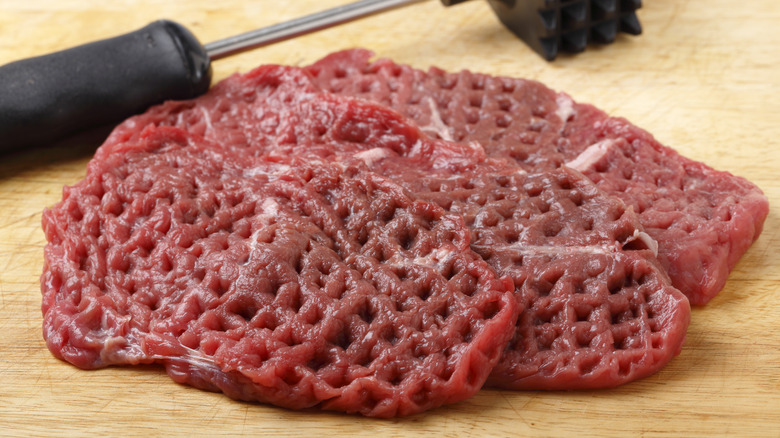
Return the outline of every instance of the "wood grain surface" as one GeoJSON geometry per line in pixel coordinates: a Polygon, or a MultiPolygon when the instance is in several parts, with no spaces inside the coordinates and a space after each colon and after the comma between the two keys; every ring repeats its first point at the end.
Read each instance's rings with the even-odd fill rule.
{"type": "MultiPolygon", "coordinates": [[[[657,375],[615,389],[578,392],[518,392],[483,390],[470,400],[405,419],[379,420],[312,411],[296,412],[263,405],[235,402],[223,396],[175,384],[157,367],[80,370],[51,356],[42,339],[39,278],[45,241],[40,225],[41,210],[60,200],[62,188],[83,178],[90,155],[102,140],[100,132],[81,136],[43,149],[0,156],[0,435],[5,436],[352,436],[658,436],[780,436],[780,242],[778,205],[780,198],[780,6],[775,0],[647,0],[639,14],[645,33],[638,37],[621,36],[615,43],[546,63],[503,28],[483,0],[446,8],[433,0],[216,62],[216,79],[266,63],[305,65],[335,50],[359,46],[423,69],[433,64],[454,71],[462,69],[536,79],[643,127],[685,155],[752,180],[769,195],[771,210],[763,234],[739,263],[721,294],[707,306],[694,309],[684,351],[657,375]]],[[[146,0],[0,0],[0,64],[131,31],[159,18],[171,18],[186,25],[205,42],[345,3],[341,0],[186,0],[162,2],[146,0]]]]}

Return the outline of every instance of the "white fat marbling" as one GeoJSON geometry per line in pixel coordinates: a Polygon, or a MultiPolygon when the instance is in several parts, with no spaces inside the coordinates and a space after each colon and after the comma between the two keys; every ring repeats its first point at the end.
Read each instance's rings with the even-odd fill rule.
{"type": "Polygon", "coordinates": [[[574,107],[574,103],[572,99],[568,96],[564,94],[559,94],[556,98],[557,109],[556,110],[556,115],[562,122],[566,122],[576,114],[574,107]]]}
{"type": "Polygon", "coordinates": [[[636,229],[631,237],[626,240],[623,244],[624,245],[635,241],[639,241],[652,251],[655,256],[659,255],[658,254],[658,244],[650,235],[645,232],[636,229]]]}
{"type": "Polygon", "coordinates": [[[430,122],[428,126],[421,126],[420,129],[424,132],[432,132],[442,139],[448,141],[454,141],[450,128],[442,120],[440,111],[439,111],[436,103],[433,98],[428,97],[426,100],[429,106],[430,112],[430,122]]]}
{"type": "Polygon", "coordinates": [[[589,146],[574,159],[564,164],[573,169],[580,171],[586,170],[592,166],[604,156],[615,143],[614,140],[606,139],[589,146]]]}
{"type": "MultiPolygon", "coordinates": [[[[375,163],[380,160],[388,157],[392,155],[392,151],[386,148],[377,147],[357,153],[353,156],[363,161],[366,165],[371,166],[375,163]]],[[[416,143],[414,147],[419,147],[416,143]]]]}

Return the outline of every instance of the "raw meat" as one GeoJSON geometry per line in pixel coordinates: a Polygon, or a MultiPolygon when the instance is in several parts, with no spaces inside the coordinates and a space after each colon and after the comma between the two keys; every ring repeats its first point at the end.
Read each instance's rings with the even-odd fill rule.
{"type": "Polygon", "coordinates": [[[298,164],[295,168],[225,148],[176,128],[145,128],[133,141],[116,144],[90,163],[86,179],[65,191],[63,201],[44,213],[43,222],[47,240],[43,286],[44,334],[50,349],[61,358],[83,368],[160,362],[174,380],[244,400],[256,400],[296,409],[311,407],[385,417],[410,414],[467,398],[480,389],[510,337],[519,311],[510,279],[499,279],[484,261],[469,249],[469,232],[459,216],[446,215],[438,205],[412,198],[401,187],[378,175],[337,164],[319,163],[298,164]]]}
{"type": "Polygon", "coordinates": [[[461,215],[473,232],[472,248],[502,274],[510,275],[516,286],[518,299],[525,309],[520,315],[514,336],[488,381],[491,386],[514,389],[558,389],[567,390],[616,386],[655,373],[680,351],[690,316],[688,301],[680,292],[672,287],[653,254],[655,243],[642,231],[635,214],[616,198],[605,196],[579,173],[563,168],[534,175],[516,171],[495,175],[479,169],[456,178],[430,174],[420,179],[431,191],[420,190],[416,194],[447,206],[449,212],[461,215]]]}
{"type": "MultiPolygon", "coordinates": [[[[165,164],[172,160],[164,154],[149,153],[143,169],[151,169],[158,160],[168,168],[143,172],[150,185],[154,175],[175,175],[183,169],[210,173],[213,166],[241,167],[246,181],[234,180],[236,186],[268,173],[269,163],[289,169],[290,178],[299,173],[302,163],[329,162],[381,175],[406,188],[406,195],[421,201],[433,201],[469,224],[471,237],[459,241],[466,250],[469,246],[514,281],[517,301],[524,310],[514,331],[507,329],[507,337],[514,337],[490,380],[493,385],[515,388],[577,388],[613,386],[655,372],[679,352],[690,316],[687,300],[672,286],[656,265],[652,249],[654,242],[643,233],[635,214],[616,198],[604,196],[592,183],[577,172],[563,168],[531,175],[506,160],[485,160],[481,148],[430,139],[396,112],[375,104],[320,92],[301,69],[268,66],[224,80],[203,97],[194,101],[166,103],[121,124],[97,153],[90,170],[92,179],[137,158],[126,151],[148,143],[148,131],[171,129],[204,141],[201,163],[194,159],[189,166],[165,164]]],[[[218,376],[192,378],[204,374],[202,362],[195,362],[172,373],[179,380],[215,390],[209,379],[220,380],[218,376]]],[[[210,212],[223,196],[218,189],[197,208],[210,212]]],[[[45,217],[47,228],[68,220],[49,212],[45,217]]],[[[403,248],[419,239],[412,231],[397,241],[403,248]]],[[[50,238],[52,255],[62,247],[58,233],[50,238]]],[[[44,295],[56,294],[59,286],[44,282],[44,295]]],[[[50,342],[55,352],[69,349],[63,342],[50,342]]],[[[430,255],[414,259],[424,264],[432,262],[430,255]]],[[[167,361],[185,353],[173,349],[167,361]]],[[[67,195],[66,204],[78,198],[67,195]]],[[[377,209],[362,210],[368,216],[377,209]]],[[[443,254],[432,248],[428,254],[443,254]]],[[[230,282],[220,287],[230,291],[230,282]]],[[[55,213],[70,208],[59,206],[55,213]]]]}
{"type": "Polygon", "coordinates": [[[436,68],[425,72],[384,59],[369,63],[371,53],[364,49],[335,53],[307,68],[319,85],[330,92],[373,100],[397,110],[424,127],[429,134],[458,142],[479,144],[489,156],[510,158],[531,173],[567,165],[580,170],[607,193],[619,197],[637,212],[647,233],[658,242],[660,260],[675,286],[684,292],[693,304],[704,305],[722,289],[730,271],[760,233],[768,211],[768,201],[759,188],[744,179],[691,160],[660,144],[648,133],[619,118],[613,118],[592,106],[574,102],[568,95],[556,92],[537,82],[468,72],[448,73],[436,68]]]}

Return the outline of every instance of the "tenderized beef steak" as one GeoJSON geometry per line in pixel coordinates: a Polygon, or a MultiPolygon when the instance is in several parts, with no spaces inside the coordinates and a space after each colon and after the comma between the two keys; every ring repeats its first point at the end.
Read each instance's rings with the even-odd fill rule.
{"type": "Polygon", "coordinates": [[[58,356],[82,368],[157,362],[164,364],[173,380],[245,400],[257,400],[295,409],[312,407],[386,417],[411,414],[469,397],[481,387],[511,336],[519,309],[510,279],[497,280],[493,270],[469,248],[469,232],[460,217],[446,214],[434,203],[416,200],[396,184],[373,173],[330,163],[300,164],[294,168],[221,147],[175,128],[150,128],[91,162],[86,179],[66,191],[61,203],[45,212],[43,222],[48,241],[43,284],[44,331],[49,347],[58,356]]]}
{"type": "MultiPolygon", "coordinates": [[[[299,186],[287,182],[285,196],[269,191],[283,180],[319,181],[319,168],[357,178],[370,176],[398,189],[393,196],[434,209],[431,200],[447,212],[435,234],[450,226],[458,250],[472,263],[470,248],[514,282],[516,300],[522,310],[516,326],[495,339],[508,345],[489,381],[496,386],[515,388],[569,389],[613,386],[655,372],[679,352],[689,320],[688,302],[658,267],[652,251],[653,241],[644,234],[635,214],[617,198],[606,196],[578,172],[562,168],[530,175],[510,161],[485,158],[481,148],[429,138],[400,114],[373,103],[321,92],[302,69],[268,66],[224,80],[199,100],[163,104],[120,125],[97,152],[84,182],[67,191],[63,202],[43,215],[49,243],[43,284],[46,335],[53,352],[81,366],[104,366],[81,356],[115,356],[112,348],[131,355],[122,363],[161,360],[175,379],[233,396],[300,408],[279,390],[273,397],[259,395],[254,374],[246,378],[240,366],[223,369],[213,364],[247,361],[262,368],[264,356],[241,359],[257,340],[219,327],[210,311],[244,315],[254,324],[271,317],[257,315],[254,295],[283,283],[308,284],[302,274],[268,280],[268,270],[254,270],[254,278],[230,261],[246,259],[251,243],[271,232],[257,225],[272,212],[289,212],[291,222],[314,225],[284,228],[291,237],[274,241],[278,252],[297,254],[306,242],[332,241],[343,270],[363,274],[361,256],[368,256],[394,283],[415,282],[409,273],[436,267],[436,275],[445,278],[452,273],[441,263],[455,253],[447,239],[430,238],[415,225],[401,229],[372,252],[340,243],[356,231],[358,244],[367,238],[369,218],[380,220],[373,230],[389,229],[382,205],[351,201],[353,194],[333,199],[329,185],[316,190],[338,214],[316,215],[306,210],[320,206],[307,195],[293,195],[299,186]],[[126,294],[113,303],[102,268],[95,270],[88,249],[125,255],[120,245],[79,243],[75,230],[86,227],[90,230],[121,230],[121,242],[143,239],[141,249],[129,243],[130,260],[116,266],[118,278],[129,274],[158,279],[140,296],[157,308],[143,344],[113,333],[95,324],[102,318],[83,316],[68,303],[87,289],[94,292],[94,312],[100,313],[101,305],[127,309],[126,294]],[[134,252],[154,254],[168,238],[194,249],[180,275],[153,277],[152,266],[176,271],[177,255],[133,261],[134,252]],[[222,297],[205,302],[193,291],[205,284],[222,297]],[[223,347],[225,341],[211,332],[229,333],[241,349],[223,347]],[[93,278],[94,283],[63,286],[64,278],[93,278]],[[416,256],[399,259],[394,255],[421,247],[416,256]],[[345,210],[362,218],[356,225],[345,219],[345,210]],[[70,260],[67,274],[56,269],[61,259],[70,260]],[[350,232],[333,232],[345,220],[350,232]],[[168,150],[196,158],[179,160],[168,150]],[[194,269],[214,263],[214,270],[194,269]],[[160,229],[155,216],[166,218],[160,229]],[[217,362],[201,361],[202,353],[217,362]],[[75,328],[81,334],[62,335],[75,328]]],[[[387,392],[375,399],[352,400],[359,406],[321,399],[323,407],[379,415],[402,414],[443,403],[435,390],[424,403],[391,411],[400,401],[383,401],[398,394],[387,392]]],[[[457,316],[458,324],[478,324],[496,311],[494,303],[480,314],[457,316]]],[[[353,339],[328,341],[367,355],[361,331],[353,339]]],[[[343,288],[344,276],[334,276],[331,283],[316,282],[312,289],[343,288]]],[[[485,324],[497,327],[511,311],[506,306],[485,324]]],[[[467,348],[473,348],[475,334],[460,334],[467,348]]],[[[313,397],[314,385],[302,388],[299,397],[313,397]]],[[[339,313],[365,315],[364,309],[352,307],[339,313]]],[[[474,279],[457,282],[476,289],[481,283],[474,279]]],[[[491,361],[484,359],[472,368],[482,370],[491,361]]],[[[323,317],[338,311],[329,307],[320,311],[323,317]]],[[[469,378],[466,393],[479,379],[469,378]]],[[[132,338],[144,335],[143,315],[140,330],[132,338]]],[[[136,316],[123,316],[126,325],[136,316]]],[[[424,289],[416,295],[434,294],[424,289]]]]}
{"type": "Polygon", "coordinates": [[[693,304],[705,304],[722,289],[730,271],[760,233],[768,211],[768,201],[759,188],[744,179],[691,160],[660,144],[648,133],[622,119],[611,117],[592,106],[575,102],[565,94],[556,92],[537,82],[468,72],[449,73],[433,67],[426,72],[383,59],[370,63],[371,51],[352,50],[333,54],[307,68],[318,85],[331,92],[372,100],[397,110],[424,127],[429,134],[458,142],[479,144],[489,156],[510,158],[530,173],[567,165],[581,171],[607,193],[619,197],[636,211],[645,229],[659,244],[659,259],[676,287],[686,294],[693,304]]]}
{"type": "Polygon", "coordinates": [[[472,248],[502,274],[510,275],[516,285],[518,299],[526,310],[521,313],[514,336],[488,381],[491,386],[514,389],[567,390],[616,386],[651,374],[665,365],[681,348],[690,315],[687,299],[670,284],[649,248],[655,244],[641,229],[635,214],[616,198],[605,196],[579,173],[562,168],[539,174],[527,174],[515,171],[496,175],[484,173],[482,168],[455,178],[444,175],[424,177],[421,181],[430,191],[419,190],[418,194],[448,207],[448,212],[460,214],[472,230],[472,248]]]}

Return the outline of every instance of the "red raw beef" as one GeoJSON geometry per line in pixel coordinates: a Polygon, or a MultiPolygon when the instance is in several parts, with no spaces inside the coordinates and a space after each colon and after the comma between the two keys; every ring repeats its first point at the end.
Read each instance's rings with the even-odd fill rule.
{"type": "Polygon", "coordinates": [[[760,233],[768,211],[768,201],[759,188],[744,179],[691,160],[660,144],[648,133],[622,119],[611,117],[590,105],[577,103],[564,93],[558,93],[537,82],[468,72],[448,73],[435,67],[426,72],[383,59],[370,63],[371,52],[361,49],[335,53],[307,68],[318,85],[333,93],[369,99],[395,109],[416,122],[429,134],[448,140],[477,145],[489,156],[511,159],[530,173],[548,170],[565,165],[580,170],[607,193],[618,197],[637,212],[646,232],[658,242],[660,262],[676,287],[686,294],[693,304],[705,304],[723,288],[730,271],[760,233]]]}
{"type": "MultiPolygon", "coordinates": [[[[163,104],[120,125],[97,153],[86,180],[67,192],[62,203],[43,216],[49,244],[43,285],[46,335],[53,352],[82,367],[158,360],[165,363],[174,379],[241,398],[262,400],[297,408],[305,404],[283,398],[306,397],[313,403],[313,384],[285,397],[282,390],[273,398],[258,393],[253,381],[207,361],[192,360],[193,349],[221,363],[241,363],[244,350],[259,341],[228,331],[243,348],[226,350],[224,338],[203,335],[240,320],[228,314],[244,314],[254,325],[258,315],[252,292],[283,283],[257,271],[257,278],[242,275],[234,260],[243,260],[257,237],[266,197],[278,205],[295,200],[290,190],[281,198],[272,189],[282,174],[291,181],[322,172],[343,168],[405,188],[397,197],[434,202],[470,228],[470,239],[455,227],[458,248],[469,258],[469,247],[514,281],[517,302],[523,310],[516,326],[502,336],[493,331],[494,344],[512,338],[490,380],[493,385],[514,388],[569,389],[614,386],[657,371],[679,352],[689,320],[688,300],[669,284],[652,253],[654,242],[643,233],[635,214],[616,198],[606,196],[578,172],[562,168],[530,175],[507,160],[486,160],[481,148],[430,139],[396,112],[372,103],[321,93],[302,69],[267,66],[223,81],[198,100],[163,104]],[[123,290],[135,288],[144,283],[143,306],[165,306],[103,319],[103,305],[125,310],[129,302],[123,290]],[[178,274],[158,278],[153,270],[177,271],[178,254],[162,254],[154,248],[181,247],[196,248],[178,274]],[[119,320],[124,324],[140,324],[139,332],[115,334],[98,322],[119,320]],[[220,298],[214,302],[189,297],[204,283],[220,298]],[[69,304],[86,290],[95,295],[81,306],[89,310],[87,317],[69,304]],[[219,323],[201,316],[228,304],[230,309],[219,323]],[[132,255],[108,272],[100,260],[113,260],[126,252],[132,255]],[[63,285],[65,278],[90,278],[86,283],[63,285]],[[89,231],[86,243],[76,237],[85,226],[89,231]],[[63,259],[71,260],[66,273],[57,268],[63,259]],[[167,132],[170,144],[155,146],[167,132]],[[128,274],[145,278],[128,284],[128,274]],[[242,298],[229,299],[239,289],[242,298]],[[215,266],[201,271],[196,266],[215,266]]],[[[418,247],[423,238],[425,251],[411,260],[425,267],[449,252],[447,242],[421,236],[413,226],[389,239],[393,245],[372,256],[397,270],[394,254],[418,247]]],[[[335,239],[329,225],[340,220],[329,216],[278,243],[278,251],[298,253],[304,241],[335,239]]],[[[379,415],[403,414],[444,403],[435,392],[424,403],[400,409],[395,401],[382,402],[382,411],[371,405],[360,407],[323,401],[323,407],[379,415]]],[[[383,211],[367,201],[350,209],[329,199],[342,216],[345,209],[363,218],[349,229],[365,241],[363,222],[383,211]]],[[[347,269],[358,269],[352,249],[337,253],[347,269]]],[[[403,283],[412,279],[405,269],[394,273],[403,283]]],[[[331,288],[343,288],[344,276],[335,276],[331,288]]],[[[332,198],[327,186],[316,193],[332,198]]],[[[292,273],[285,281],[302,284],[292,273]]],[[[483,370],[490,361],[485,359],[477,369],[483,370]]]]}
{"type": "Polygon", "coordinates": [[[407,415],[468,398],[481,388],[509,340],[519,309],[510,279],[497,279],[492,269],[470,249],[469,231],[459,216],[447,214],[434,203],[418,200],[384,176],[336,163],[312,162],[290,166],[254,156],[251,149],[230,149],[174,127],[145,127],[132,141],[106,145],[89,164],[86,179],[65,190],[62,202],[44,212],[43,223],[47,241],[42,282],[45,339],[55,355],[82,368],[161,362],[174,380],[243,400],[254,400],[297,409],[311,407],[384,417],[407,415]]]}
{"type": "Polygon", "coordinates": [[[690,316],[689,303],[682,293],[673,288],[653,254],[654,242],[643,232],[635,214],[616,198],[604,196],[593,184],[577,172],[564,168],[537,174],[527,174],[516,170],[490,174],[479,168],[456,177],[429,173],[418,180],[416,194],[447,207],[448,211],[462,216],[472,231],[472,248],[502,275],[509,275],[515,282],[518,299],[525,310],[521,313],[514,336],[488,381],[491,386],[514,389],[567,390],[616,386],[655,373],[680,351],[690,316]]]}

